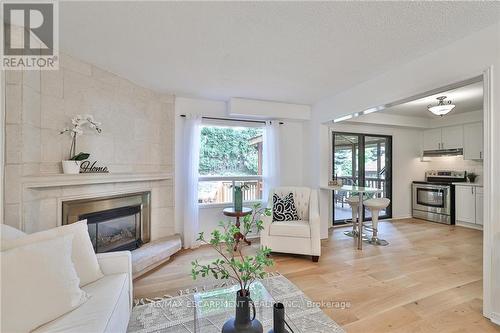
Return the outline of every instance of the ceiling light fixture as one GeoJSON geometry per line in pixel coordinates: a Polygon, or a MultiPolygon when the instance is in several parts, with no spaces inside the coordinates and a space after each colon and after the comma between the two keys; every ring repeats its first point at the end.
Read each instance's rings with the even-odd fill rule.
{"type": "Polygon", "coordinates": [[[446,96],[441,96],[436,98],[439,101],[437,105],[433,106],[432,105],[428,105],[428,111],[429,111],[435,115],[439,116],[443,116],[450,112],[455,106],[452,102],[451,100],[445,102],[446,96]]]}

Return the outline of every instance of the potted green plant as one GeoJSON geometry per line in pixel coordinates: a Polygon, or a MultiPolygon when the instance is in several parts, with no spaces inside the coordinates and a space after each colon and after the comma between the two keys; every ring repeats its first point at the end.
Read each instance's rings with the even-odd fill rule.
{"type": "Polygon", "coordinates": [[[217,229],[211,232],[210,240],[205,239],[203,232],[199,234],[198,241],[209,245],[219,253],[220,257],[207,264],[201,264],[198,260],[192,261],[192,277],[195,281],[199,276],[203,277],[212,276],[217,279],[230,279],[240,286],[236,296],[236,306],[235,317],[227,320],[222,329],[222,333],[237,332],[263,332],[262,324],[255,317],[255,310],[253,318],[250,317],[250,307],[253,303],[250,293],[250,286],[257,279],[264,278],[266,274],[265,268],[273,265],[273,261],[268,257],[272,250],[266,247],[259,248],[254,256],[247,256],[243,254],[243,248],[248,245],[241,240],[241,235],[245,237],[254,230],[259,231],[263,230],[262,214],[271,217],[271,209],[261,208],[261,204],[254,204],[252,214],[243,217],[242,231],[231,222],[220,221],[219,225],[222,230],[217,229]]]}
{"type": "Polygon", "coordinates": [[[467,173],[467,177],[470,183],[474,183],[477,177],[477,175],[473,172],[469,172],[471,173],[467,173]]]}
{"type": "Polygon", "coordinates": [[[62,160],[63,173],[68,174],[78,174],[80,171],[81,162],[86,159],[90,156],[90,154],[81,152],[77,154],[76,153],[77,137],[83,134],[83,126],[86,125],[92,129],[96,130],[96,132],[101,133],[100,123],[95,121],[92,115],[76,115],[72,120],[72,127],[62,129],[59,134],[70,133],[72,139],[71,144],[69,155],[70,156],[68,160],[62,160]]]}

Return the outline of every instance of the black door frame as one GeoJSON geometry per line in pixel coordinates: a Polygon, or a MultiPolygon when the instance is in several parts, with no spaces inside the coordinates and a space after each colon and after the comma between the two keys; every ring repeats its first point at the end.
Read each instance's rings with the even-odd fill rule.
{"type": "MultiPolygon", "coordinates": [[[[366,137],[378,137],[387,139],[387,148],[385,153],[386,183],[391,185],[387,187],[387,196],[391,201],[389,205],[386,209],[386,214],[379,218],[386,219],[392,218],[392,189],[393,185],[392,178],[392,168],[393,156],[392,152],[393,148],[392,141],[392,135],[358,133],[350,132],[332,131],[332,175],[334,176],[335,170],[334,166],[335,156],[335,137],[337,134],[342,135],[358,136],[358,156],[356,156],[359,165],[357,177],[358,181],[358,185],[365,184],[365,141],[366,137]]],[[[333,205],[332,213],[333,225],[344,223],[340,220],[336,222],[335,217],[335,191],[332,194],[332,207],[333,205]]],[[[363,221],[370,221],[372,217],[366,218],[365,215],[365,210],[363,210],[363,221]]]]}

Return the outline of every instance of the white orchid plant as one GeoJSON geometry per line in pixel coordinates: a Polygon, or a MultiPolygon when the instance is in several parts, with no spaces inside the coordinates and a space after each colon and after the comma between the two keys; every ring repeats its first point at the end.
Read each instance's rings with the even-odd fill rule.
{"type": "Polygon", "coordinates": [[[103,132],[100,126],[102,124],[94,120],[94,117],[91,115],[85,114],[87,115],[77,115],[71,119],[72,127],[70,128],[65,128],[60,131],[60,135],[69,132],[72,138],[69,156],[70,156],[70,160],[79,161],[87,159],[90,154],[81,152],[76,154],[77,137],[84,133],[83,128],[85,125],[99,133],[103,132]]]}

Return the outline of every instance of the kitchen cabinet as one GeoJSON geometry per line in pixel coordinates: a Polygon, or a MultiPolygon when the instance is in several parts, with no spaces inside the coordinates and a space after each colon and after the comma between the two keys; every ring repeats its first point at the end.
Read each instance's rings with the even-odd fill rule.
{"type": "Polygon", "coordinates": [[[483,188],[481,187],[476,187],[475,198],[476,203],[475,206],[476,206],[475,223],[482,226],[483,224],[483,188]]]}
{"type": "Polygon", "coordinates": [[[469,223],[475,223],[475,211],[476,203],[474,191],[474,186],[455,186],[455,194],[456,198],[455,202],[456,212],[456,220],[469,223]]]}
{"type": "Polygon", "coordinates": [[[464,137],[463,130],[463,126],[454,126],[425,130],[423,134],[423,146],[424,150],[454,149],[459,148],[463,148],[463,143],[464,137]]]}
{"type": "Polygon", "coordinates": [[[463,126],[452,126],[450,127],[443,127],[442,130],[442,149],[450,149],[463,148],[464,135],[463,134],[463,126]]]}
{"type": "Polygon", "coordinates": [[[481,228],[483,224],[483,188],[479,186],[469,185],[455,185],[455,214],[456,223],[464,222],[469,224],[478,226],[481,228]]]}
{"type": "Polygon", "coordinates": [[[483,136],[484,138],[483,129],[483,125],[481,122],[464,125],[464,160],[483,160],[483,136]]]}
{"type": "Polygon", "coordinates": [[[423,135],[424,144],[423,142],[424,150],[439,150],[441,146],[442,138],[441,128],[436,128],[438,129],[433,129],[425,130],[423,134],[423,135]]]}

